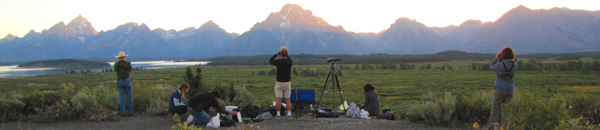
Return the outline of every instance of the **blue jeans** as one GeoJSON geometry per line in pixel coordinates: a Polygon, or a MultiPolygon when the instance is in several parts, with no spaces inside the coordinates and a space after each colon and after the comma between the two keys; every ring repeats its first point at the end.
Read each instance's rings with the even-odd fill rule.
{"type": "Polygon", "coordinates": [[[118,80],[117,83],[119,92],[119,96],[120,102],[119,100],[120,106],[120,112],[121,114],[125,114],[126,113],[125,108],[126,108],[126,104],[130,114],[134,113],[133,109],[132,92],[132,82],[129,80],[118,80]],[[127,103],[126,101],[127,99],[127,103]]]}
{"type": "Polygon", "coordinates": [[[194,118],[193,122],[199,125],[206,125],[211,119],[209,115],[204,111],[200,112],[198,112],[194,110],[192,110],[188,105],[187,109],[189,114],[190,113],[194,118]]]}

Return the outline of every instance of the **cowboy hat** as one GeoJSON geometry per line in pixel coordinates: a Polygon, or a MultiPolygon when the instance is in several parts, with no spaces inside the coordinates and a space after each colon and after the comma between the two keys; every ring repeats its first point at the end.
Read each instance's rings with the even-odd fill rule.
{"type": "Polygon", "coordinates": [[[127,56],[129,55],[127,55],[122,51],[120,51],[118,56],[115,56],[115,58],[118,58],[127,56]]]}

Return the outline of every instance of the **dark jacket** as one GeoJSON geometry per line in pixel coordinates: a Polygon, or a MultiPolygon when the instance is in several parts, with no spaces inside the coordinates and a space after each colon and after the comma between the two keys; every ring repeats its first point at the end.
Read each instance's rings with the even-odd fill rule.
{"type": "Polygon", "coordinates": [[[169,111],[171,111],[175,110],[176,105],[177,106],[184,105],[186,105],[182,103],[182,101],[181,90],[177,89],[179,90],[175,90],[172,94],[170,98],[169,104],[168,107],[169,111]]]}
{"type": "Polygon", "coordinates": [[[291,80],[291,73],[293,62],[289,56],[288,55],[287,59],[280,59],[276,60],[274,59],[278,56],[276,55],[274,55],[269,61],[270,64],[276,66],[277,70],[277,75],[276,80],[279,82],[290,82],[291,80]]]}
{"type": "Polygon", "coordinates": [[[365,98],[364,107],[365,111],[368,111],[370,116],[375,116],[379,115],[381,109],[378,94],[378,92],[374,90],[372,90],[365,93],[365,98]]]}
{"type": "Polygon", "coordinates": [[[220,113],[224,114],[228,114],[230,113],[222,108],[218,103],[214,95],[210,93],[206,92],[202,92],[204,93],[200,93],[196,94],[190,98],[187,105],[195,110],[195,111],[200,112],[204,111],[208,113],[210,107],[214,107],[217,112],[220,113]]]}

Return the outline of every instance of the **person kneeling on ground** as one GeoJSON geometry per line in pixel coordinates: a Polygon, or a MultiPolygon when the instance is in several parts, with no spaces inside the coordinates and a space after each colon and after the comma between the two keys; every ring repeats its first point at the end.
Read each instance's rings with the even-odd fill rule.
{"type": "Polygon", "coordinates": [[[179,122],[178,118],[179,116],[184,114],[187,113],[187,105],[182,103],[182,98],[189,90],[189,84],[188,84],[184,82],[180,85],[179,89],[175,90],[172,94],[169,101],[168,108],[169,112],[172,114],[174,114],[173,119],[173,120],[175,123],[179,122]]]}
{"type": "Polygon", "coordinates": [[[363,93],[365,96],[365,100],[363,106],[359,107],[362,109],[369,112],[369,116],[378,116],[381,110],[378,92],[374,90],[376,89],[375,88],[372,84],[368,83],[364,85],[364,89],[363,93]]]}
{"type": "Polygon", "coordinates": [[[223,109],[224,108],[220,106],[217,101],[221,98],[221,94],[219,91],[215,90],[214,91],[201,93],[196,94],[189,99],[187,110],[190,114],[194,117],[193,122],[198,124],[200,125],[204,125],[206,124],[210,121],[211,117],[206,113],[210,111],[210,107],[212,107],[219,113],[232,115],[236,115],[238,113],[235,111],[227,112],[227,111],[223,109]]]}

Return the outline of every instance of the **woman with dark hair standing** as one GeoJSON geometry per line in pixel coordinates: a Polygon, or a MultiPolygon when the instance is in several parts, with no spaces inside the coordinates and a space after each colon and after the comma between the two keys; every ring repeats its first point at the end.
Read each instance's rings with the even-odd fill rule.
{"type": "Polygon", "coordinates": [[[515,73],[518,68],[518,64],[513,60],[516,56],[512,48],[508,47],[504,47],[501,52],[497,54],[495,59],[492,62],[489,69],[496,73],[495,89],[493,97],[492,108],[487,130],[488,129],[492,129],[493,125],[491,124],[501,121],[503,128],[506,123],[506,116],[503,115],[501,120],[498,119],[500,114],[500,109],[503,104],[507,104],[513,98],[514,82],[513,78],[515,75],[515,73]]]}
{"type": "Polygon", "coordinates": [[[378,116],[381,110],[378,93],[379,92],[375,91],[375,87],[372,84],[368,83],[364,85],[364,89],[363,93],[365,96],[365,100],[363,106],[361,106],[361,109],[365,109],[364,110],[369,112],[369,116],[378,116]]]}
{"type": "Polygon", "coordinates": [[[187,105],[182,103],[182,98],[189,90],[189,84],[184,82],[180,85],[179,89],[175,90],[172,94],[169,101],[169,105],[168,108],[170,113],[174,114],[173,119],[174,122],[178,122],[178,115],[182,115],[186,113],[187,113],[187,105]]]}

